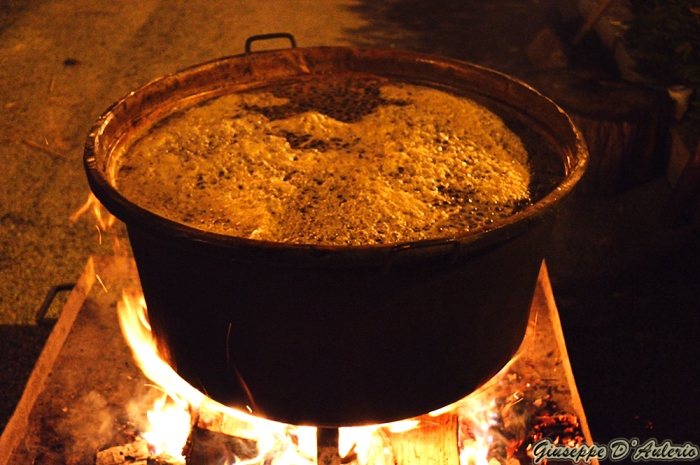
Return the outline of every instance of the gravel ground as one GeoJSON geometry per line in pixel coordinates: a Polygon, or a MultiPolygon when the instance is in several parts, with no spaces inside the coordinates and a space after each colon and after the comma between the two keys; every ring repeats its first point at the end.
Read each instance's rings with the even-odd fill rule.
{"type": "MultiPolygon", "coordinates": [[[[539,0],[456,1],[324,2],[177,1],[99,2],[92,0],[0,0],[0,209],[0,429],[9,417],[48,331],[32,322],[36,310],[49,286],[76,279],[90,254],[108,252],[108,245],[99,245],[93,224],[83,219],[72,224],[67,220],[89,194],[81,166],[82,145],[89,127],[102,111],[126,92],[160,75],[195,63],[240,52],[246,36],[280,30],[294,32],[300,45],[380,45],[440,54],[479,63],[524,78],[532,71],[523,49],[545,24],[562,34],[572,36],[580,22],[573,1],[539,0]]],[[[664,215],[670,188],[662,177],[618,196],[606,198],[578,196],[557,225],[554,246],[548,260],[575,373],[595,440],[604,442],[615,437],[652,437],[700,443],[700,410],[697,375],[700,370],[698,334],[700,329],[700,241],[693,225],[676,226],[664,215]]],[[[600,53],[591,48],[570,50],[576,66],[607,66],[600,53]]]]}

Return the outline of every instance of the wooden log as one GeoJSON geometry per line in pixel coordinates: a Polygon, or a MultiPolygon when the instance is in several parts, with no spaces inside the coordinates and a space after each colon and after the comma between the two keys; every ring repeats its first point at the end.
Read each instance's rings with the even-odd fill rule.
{"type": "Polygon", "coordinates": [[[435,417],[425,416],[421,417],[421,425],[417,428],[400,433],[385,432],[391,445],[397,465],[459,465],[459,455],[458,440],[459,420],[456,412],[449,412],[435,417]]]}
{"type": "Polygon", "coordinates": [[[29,428],[30,415],[40,394],[44,391],[47,382],[56,380],[57,376],[51,377],[51,372],[62,349],[71,331],[73,325],[95,281],[95,263],[92,256],[88,261],[86,266],[63,309],[60,317],[46,343],[28,381],[19,403],[15,411],[0,438],[0,465],[5,465],[10,458],[11,454],[26,436],[29,428]]]}
{"type": "Polygon", "coordinates": [[[592,72],[575,71],[570,69],[533,75],[528,80],[531,85],[560,105],[569,115],[582,134],[590,153],[588,168],[579,188],[587,193],[598,195],[617,194],[646,182],[662,173],[667,157],[667,142],[672,103],[666,94],[638,85],[619,80],[608,79],[592,72]]]}
{"type": "Polygon", "coordinates": [[[251,440],[255,440],[254,425],[247,421],[225,413],[218,409],[209,407],[206,400],[200,406],[194,426],[201,429],[223,434],[251,440]]]}
{"type": "Polygon", "coordinates": [[[252,434],[253,426],[247,422],[213,409],[208,409],[206,405],[201,405],[183,452],[187,465],[208,465],[214,463],[235,463],[256,458],[259,454],[257,441],[252,434]]]}
{"type": "Polygon", "coordinates": [[[152,458],[148,448],[148,443],[142,438],[136,438],[133,442],[122,446],[117,446],[97,452],[95,465],[147,465],[152,458]]]}
{"type": "Polygon", "coordinates": [[[256,458],[259,453],[257,446],[257,442],[204,429],[193,427],[184,450],[187,465],[208,465],[216,463],[235,463],[250,460],[256,458]]]}

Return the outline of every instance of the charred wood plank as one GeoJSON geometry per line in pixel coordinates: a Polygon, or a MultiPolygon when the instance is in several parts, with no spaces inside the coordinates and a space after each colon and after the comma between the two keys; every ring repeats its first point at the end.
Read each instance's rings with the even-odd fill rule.
{"type": "Polygon", "coordinates": [[[118,465],[122,464],[129,465],[147,465],[148,461],[151,456],[149,451],[147,442],[142,438],[136,438],[133,442],[122,446],[117,446],[101,451],[97,452],[95,465],[118,465]]]}
{"type": "Polygon", "coordinates": [[[235,463],[256,458],[260,453],[256,439],[252,433],[253,425],[245,421],[217,410],[209,409],[205,406],[201,406],[183,451],[187,465],[208,465],[214,463],[235,463]]]}
{"type": "Polygon", "coordinates": [[[392,448],[397,465],[459,465],[458,435],[459,425],[459,420],[456,412],[449,412],[435,417],[425,416],[421,417],[422,421],[420,427],[401,433],[395,433],[387,432],[387,436],[392,448]]]}
{"type": "Polygon", "coordinates": [[[318,465],[341,465],[341,459],[338,448],[339,440],[339,432],[338,428],[325,428],[319,427],[317,430],[317,461],[318,465]]]}

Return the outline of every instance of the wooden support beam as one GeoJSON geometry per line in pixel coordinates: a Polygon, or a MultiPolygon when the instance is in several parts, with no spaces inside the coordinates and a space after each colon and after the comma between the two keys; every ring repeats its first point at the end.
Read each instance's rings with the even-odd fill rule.
{"type": "Polygon", "coordinates": [[[339,432],[338,428],[318,428],[317,433],[317,461],[318,465],[340,465],[341,460],[338,449],[339,432]]]}

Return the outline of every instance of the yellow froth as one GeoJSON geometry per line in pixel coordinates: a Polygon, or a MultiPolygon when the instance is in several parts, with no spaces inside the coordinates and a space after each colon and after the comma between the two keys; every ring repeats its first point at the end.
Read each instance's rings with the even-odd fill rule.
{"type": "Polygon", "coordinates": [[[528,156],[520,139],[493,113],[470,100],[428,87],[383,81],[376,85],[379,90],[363,113],[342,117],[312,105],[292,104],[293,110],[274,117],[276,109],[289,109],[291,100],[267,89],[223,96],[179,113],[153,128],[119,158],[115,183],[118,190],[131,201],[162,216],[207,231],[249,238],[290,243],[350,245],[400,242],[442,237],[477,228],[512,213],[517,207],[530,200],[528,156]]]}

